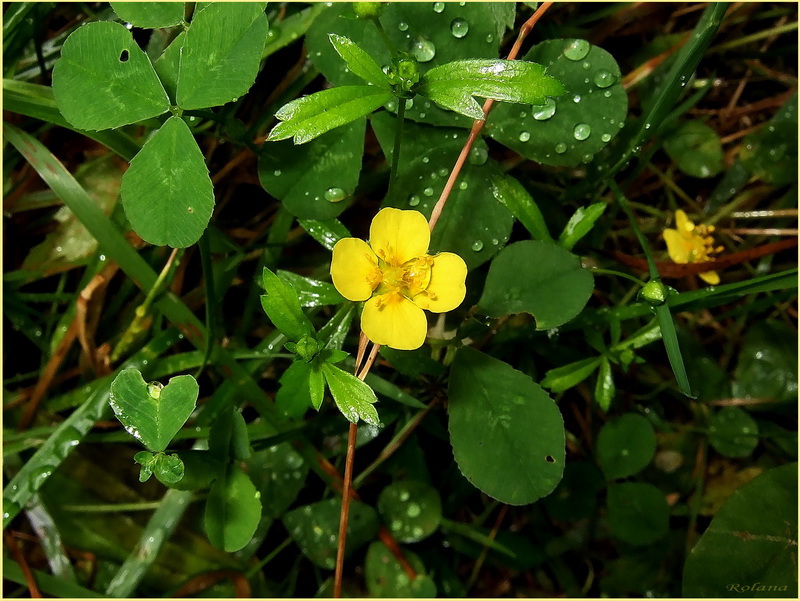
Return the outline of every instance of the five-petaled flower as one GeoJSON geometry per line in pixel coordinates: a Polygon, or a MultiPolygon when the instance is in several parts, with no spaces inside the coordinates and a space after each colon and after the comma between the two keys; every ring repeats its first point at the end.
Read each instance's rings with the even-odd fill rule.
{"type": "Polygon", "coordinates": [[[424,216],[416,211],[385,208],[376,215],[370,227],[370,243],[354,238],[343,238],[334,245],[331,272],[334,286],[344,297],[352,301],[366,301],[361,318],[361,327],[366,336],[375,343],[402,350],[414,350],[424,343],[427,331],[427,322],[423,309],[438,313],[450,311],[459,306],[465,297],[467,268],[462,258],[453,253],[443,252],[432,256],[427,253],[430,240],[429,226],[424,216]]]}
{"type": "MultiPolygon", "coordinates": [[[[691,221],[683,210],[676,210],[675,215],[676,229],[664,229],[664,236],[669,256],[675,263],[684,264],[712,261],[715,259],[711,255],[722,251],[723,247],[719,246],[715,247],[713,237],[709,235],[714,231],[714,226],[696,225],[691,221]]],[[[716,271],[707,271],[699,274],[700,278],[709,284],[714,285],[719,284],[720,278],[716,271]]]]}

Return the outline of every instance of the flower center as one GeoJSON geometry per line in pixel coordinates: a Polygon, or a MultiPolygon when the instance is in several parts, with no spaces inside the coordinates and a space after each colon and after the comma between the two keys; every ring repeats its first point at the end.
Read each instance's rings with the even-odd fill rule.
{"type": "Polygon", "coordinates": [[[715,230],[714,226],[698,225],[686,230],[683,235],[689,250],[689,262],[703,262],[715,259],[712,255],[720,252],[724,249],[722,246],[714,247],[714,242],[713,238],[710,234],[715,230]]]}
{"type": "Polygon", "coordinates": [[[426,255],[408,261],[400,266],[396,266],[386,263],[381,267],[382,273],[382,282],[376,292],[381,295],[391,292],[396,292],[408,298],[412,298],[427,288],[430,282],[433,258],[426,255]]]}

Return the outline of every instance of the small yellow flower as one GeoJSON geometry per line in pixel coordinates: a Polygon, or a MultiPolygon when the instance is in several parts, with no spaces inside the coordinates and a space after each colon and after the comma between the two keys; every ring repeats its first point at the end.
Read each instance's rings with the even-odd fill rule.
{"type": "Polygon", "coordinates": [[[427,322],[423,309],[438,313],[450,311],[459,306],[465,297],[467,267],[462,258],[453,253],[445,252],[432,256],[427,254],[430,238],[429,226],[424,216],[416,211],[385,208],[376,215],[371,224],[369,243],[356,238],[343,238],[334,245],[331,272],[334,286],[344,297],[352,301],[366,301],[361,318],[362,331],[375,343],[402,350],[414,350],[424,343],[427,331],[427,322]]]}
{"type": "MultiPolygon", "coordinates": [[[[696,225],[689,219],[682,209],[675,212],[676,229],[665,229],[664,234],[669,256],[675,263],[682,264],[704,262],[715,260],[711,255],[723,251],[723,246],[714,247],[714,240],[710,235],[714,230],[714,226],[696,225]]],[[[700,278],[709,284],[714,285],[719,284],[720,278],[716,271],[699,273],[700,278]]]]}

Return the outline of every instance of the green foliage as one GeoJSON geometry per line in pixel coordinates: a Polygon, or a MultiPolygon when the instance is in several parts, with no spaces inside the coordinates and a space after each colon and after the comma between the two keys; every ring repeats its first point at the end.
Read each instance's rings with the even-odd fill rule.
{"type": "Polygon", "coordinates": [[[168,27],[180,24],[184,17],[184,3],[162,2],[112,2],[111,5],[115,13],[122,19],[138,27],[147,28],[153,28],[168,27]]]}
{"type": "Polygon", "coordinates": [[[250,541],[258,525],[261,513],[261,505],[258,492],[249,477],[237,465],[231,465],[215,480],[210,489],[204,516],[205,529],[210,541],[218,548],[229,552],[239,550],[250,541]]]}
{"type": "Polygon", "coordinates": [[[326,362],[322,367],[322,372],[336,404],[344,417],[354,424],[363,419],[367,424],[377,427],[381,424],[374,403],[378,401],[372,389],[360,379],[326,362]]]}
{"type": "Polygon", "coordinates": [[[632,545],[642,546],[651,544],[667,535],[669,524],[669,508],[662,492],[650,483],[624,482],[610,485],[607,494],[608,518],[609,527],[614,536],[632,545]]]}
{"type": "Polygon", "coordinates": [[[262,274],[263,282],[263,287],[266,292],[261,298],[261,304],[273,324],[291,340],[296,341],[307,335],[316,333],[311,323],[302,311],[297,295],[291,285],[283,281],[265,266],[262,274]]]}
{"type": "Polygon", "coordinates": [[[397,482],[385,488],[381,493],[378,500],[378,509],[382,518],[391,532],[398,541],[408,543],[419,542],[434,533],[439,527],[442,509],[439,494],[433,487],[421,482],[409,480],[397,482]]]}
{"type": "Polygon", "coordinates": [[[646,467],[652,460],[656,449],[656,438],[651,423],[645,418],[637,414],[627,413],[606,423],[600,431],[597,440],[597,460],[605,475],[610,480],[622,478],[636,474],[646,467]]]}
{"type": "Polygon", "coordinates": [[[371,596],[383,598],[409,597],[414,598],[436,598],[436,586],[432,578],[424,573],[424,564],[417,554],[404,549],[404,556],[418,575],[412,581],[397,559],[382,542],[376,541],[371,544],[367,551],[365,562],[365,574],[367,587],[371,596]]]}
{"type": "Polygon", "coordinates": [[[722,144],[716,133],[712,128],[700,121],[687,121],[682,124],[664,140],[664,149],[682,171],[694,177],[705,178],[716,176],[722,171],[724,158],[722,144]]]}

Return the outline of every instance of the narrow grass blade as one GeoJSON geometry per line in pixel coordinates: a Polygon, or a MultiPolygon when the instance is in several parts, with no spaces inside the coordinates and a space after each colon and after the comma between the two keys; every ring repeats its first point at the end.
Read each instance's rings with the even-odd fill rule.
{"type": "MultiPolygon", "coordinates": [[[[103,594],[87,589],[67,580],[37,570],[33,570],[33,574],[40,591],[56,598],[106,598],[103,594]]],[[[3,578],[22,585],[26,585],[26,580],[22,570],[18,564],[9,558],[4,557],[2,566],[3,578]]]]}

